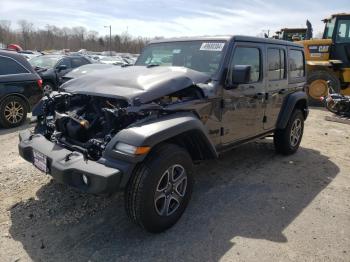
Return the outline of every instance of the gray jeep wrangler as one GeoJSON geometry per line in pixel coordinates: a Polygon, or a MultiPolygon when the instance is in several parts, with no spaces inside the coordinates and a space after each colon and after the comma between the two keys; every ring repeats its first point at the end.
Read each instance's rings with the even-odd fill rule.
{"type": "Polygon", "coordinates": [[[96,71],[71,80],[61,86],[62,91],[44,97],[34,110],[33,115],[37,116],[38,122],[34,132],[25,131],[20,133],[19,151],[21,156],[42,171],[49,174],[56,180],[82,191],[95,194],[108,194],[124,189],[126,211],[131,220],[150,232],[161,232],[175,224],[183,213],[190,199],[193,187],[193,163],[203,160],[215,158],[222,152],[246,142],[272,135],[277,152],[288,155],[296,152],[302,139],[304,122],[308,114],[307,96],[304,91],[305,83],[305,63],[303,47],[290,42],[241,36],[207,37],[154,41],[145,48],[134,66],[96,71]]]}

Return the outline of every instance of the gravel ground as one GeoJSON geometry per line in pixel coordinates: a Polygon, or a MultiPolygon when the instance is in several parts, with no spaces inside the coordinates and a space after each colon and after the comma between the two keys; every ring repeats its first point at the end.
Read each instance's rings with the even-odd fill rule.
{"type": "Polygon", "coordinates": [[[330,113],[317,109],[312,109],[306,127],[300,150],[294,156],[284,157],[275,154],[271,140],[267,139],[256,143],[247,144],[227,153],[218,160],[208,161],[196,167],[196,182],[192,201],[180,221],[169,231],[156,235],[145,233],[129,221],[124,213],[122,193],[108,198],[78,193],[67,187],[56,183],[19,157],[17,151],[18,129],[0,130],[0,162],[0,261],[9,261],[198,261],[350,261],[350,125],[325,121],[324,117],[330,113]]]}

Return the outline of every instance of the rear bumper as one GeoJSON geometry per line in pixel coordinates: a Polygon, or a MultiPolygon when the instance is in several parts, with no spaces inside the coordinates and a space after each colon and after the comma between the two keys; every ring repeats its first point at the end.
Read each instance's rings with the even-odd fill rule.
{"type": "Polygon", "coordinates": [[[122,176],[122,171],[116,168],[109,167],[103,164],[90,160],[85,160],[82,154],[78,152],[72,152],[48,140],[43,136],[39,134],[31,135],[30,131],[24,131],[19,134],[20,143],[19,144],[19,152],[22,157],[29,162],[33,163],[33,149],[41,153],[47,157],[47,169],[49,174],[56,180],[61,183],[66,184],[81,191],[96,194],[102,194],[111,193],[117,191],[121,182],[122,176]],[[84,183],[83,176],[84,174],[88,179],[88,184],[84,183]],[[72,154],[68,157],[66,156],[72,154]]]}

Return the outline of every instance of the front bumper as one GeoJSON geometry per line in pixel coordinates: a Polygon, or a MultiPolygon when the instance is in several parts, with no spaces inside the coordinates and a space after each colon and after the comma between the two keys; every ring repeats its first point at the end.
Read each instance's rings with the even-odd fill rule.
{"type": "Polygon", "coordinates": [[[48,140],[43,136],[39,134],[32,134],[28,131],[24,131],[19,134],[20,143],[19,143],[19,154],[26,160],[33,163],[33,149],[41,153],[47,157],[47,171],[53,178],[59,182],[73,187],[81,191],[96,194],[102,194],[111,193],[117,191],[122,179],[122,173],[119,169],[110,167],[92,160],[85,160],[82,154],[75,151],[73,152],[62,147],[48,140]],[[84,183],[83,178],[84,174],[88,179],[88,184],[84,183]]]}

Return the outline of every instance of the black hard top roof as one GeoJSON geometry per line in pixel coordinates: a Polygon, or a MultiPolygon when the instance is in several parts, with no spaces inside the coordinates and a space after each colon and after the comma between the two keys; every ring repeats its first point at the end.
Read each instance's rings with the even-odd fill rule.
{"type": "Polygon", "coordinates": [[[249,36],[233,35],[228,35],[226,36],[210,36],[188,37],[172,38],[166,39],[159,39],[151,41],[150,44],[156,43],[169,42],[191,41],[242,41],[246,42],[263,43],[278,45],[285,45],[302,48],[303,46],[299,44],[288,41],[272,39],[268,38],[256,37],[249,36]]]}

